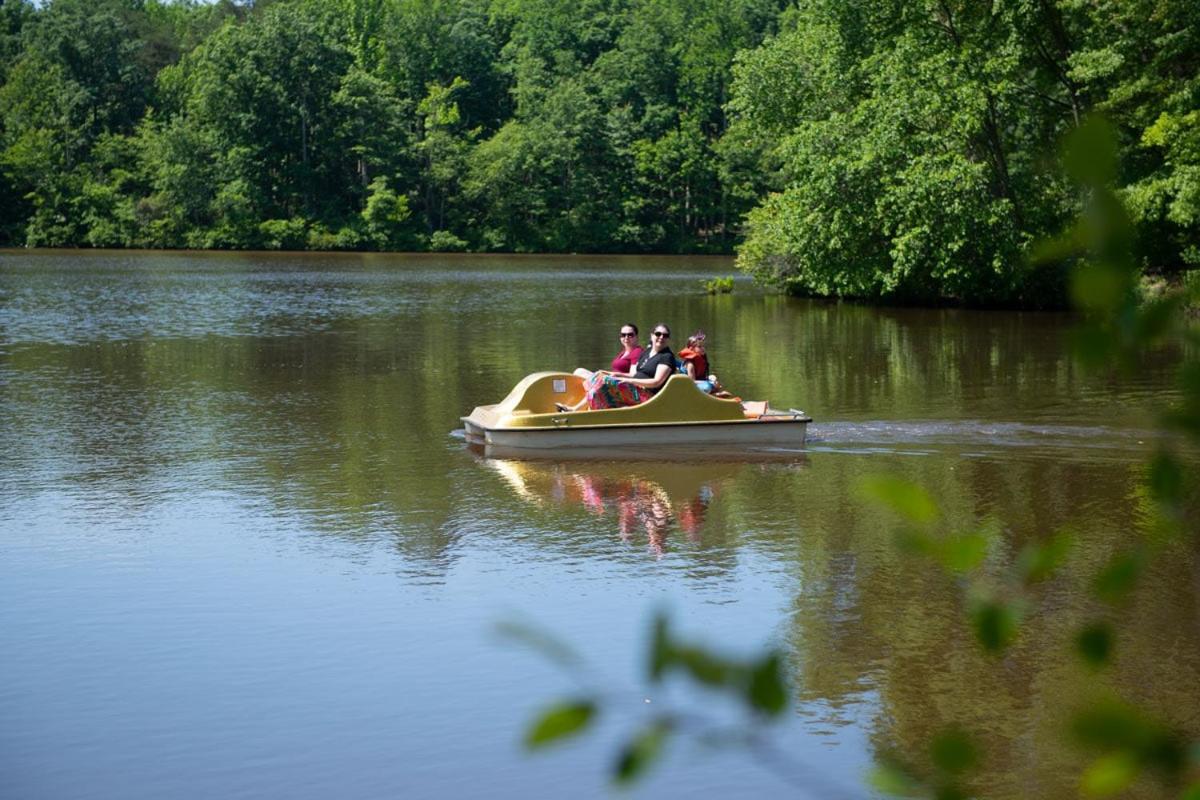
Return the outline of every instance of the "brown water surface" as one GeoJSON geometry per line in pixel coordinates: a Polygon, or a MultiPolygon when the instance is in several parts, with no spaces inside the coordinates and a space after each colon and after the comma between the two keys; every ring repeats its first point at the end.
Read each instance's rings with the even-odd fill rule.
{"type": "Polygon", "coordinates": [[[1063,733],[1068,715],[1107,688],[1139,701],[1192,736],[1200,736],[1200,583],[1195,548],[1172,545],[1153,564],[1129,603],[1112,613],[1097,605],[1088,587],[1108,557],[1143,528],[1148,510],[1139,482],[1180,353],[1168,349],[1147,361],[1137,378],[1089,378],[1069,358],[1067,315],[877,308],[772,297],[739,280],[732,296],[705,296],[700,280],[734,271],[724,259],[52,252],[3,252],[0,258],[0,780],[4,796],[50,798],[603,796],[614,747],[654,702],[697,702],[719,716],[728,709],[681,687],[642,688],[643,637],[651,612],[665,606],[685,633],[742,653],[773,643],[786,649],[795,702],[775,738],[807,779],[794,787],[756,758],[679,742],[636,796],[869,796],[862,774],[884,754],[920,763],[935,732],[954,725],[976,737],[985,756],[972,785],[990,797],[1074,797],[1084,756],[1063,733]],[[704,327],[714,370],[740,395],[804,409],[816,419],[804,450],[757,453],[582,454],[534,459],[474,452],[455,432],[460,414],[499,398],[531,371],[608,364],[625,321],[648,331],[661,320],[681,334],[704,327]],[[882,473],[919,481],[938,501],[941,531],[993,530],[982,573],[1000,587],[1022,546],[1070,525],[1078,542],[1063,570],[1033,591],[1018,642],[999,659],[982,653],[966,623],[970,586],[896,546],[897,520],[859,497],[863,477],[882,473]],[[605,718],[599,735],[534,759],[519,750],[523,725],[540,705],[579,686],[549,662],[492,635],[495,622],[529,621],[572,643],[592,666],[585,681],[613,691],[621,713],[605,718]],[[1079,625],[1107,614],[1121,626],[1114,665],[1092,674],[1072,652],[1079,625]]]}

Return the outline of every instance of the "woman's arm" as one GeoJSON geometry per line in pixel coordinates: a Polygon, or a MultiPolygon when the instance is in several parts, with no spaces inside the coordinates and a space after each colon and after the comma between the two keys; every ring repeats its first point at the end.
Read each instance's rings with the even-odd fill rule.
{"type": "Polygon", "coordinates": [[[660,363],[657,367],[655,376],[649,385],[649,388],[659,388],[664,384],[675,371],[674,366],[660,363]]]}

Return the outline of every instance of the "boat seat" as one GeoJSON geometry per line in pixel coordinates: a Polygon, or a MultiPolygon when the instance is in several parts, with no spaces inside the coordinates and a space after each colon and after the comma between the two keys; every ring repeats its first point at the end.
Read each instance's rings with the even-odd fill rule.
{"type": "Polygon", "coordinates": [[[746,417],[750,419],[758,419],[764,416],[767,410],[767,401],[744,401],[742,404],[743,408],[743,412],[746,417]]]}

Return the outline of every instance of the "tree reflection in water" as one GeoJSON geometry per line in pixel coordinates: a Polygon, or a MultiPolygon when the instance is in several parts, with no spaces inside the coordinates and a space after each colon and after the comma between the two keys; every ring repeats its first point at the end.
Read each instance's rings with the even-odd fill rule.
{"type": "MultiPolygon", "coordinates": [[[[681,531],[692,544],[700,545],[710,505],[725,483],[741,471],[752,457],[725,463],[686,461],[664,459],[659,461],[614,460],[612,452],[592,460],[581,460],[578,452],[572,452],[569,459],[506,452],[499,458],[494,451],[475,446],[473,450],[482,462],[499,474],[517,495],[530,502],[565,507],[581,507],[595,516],[615,521],[618,534],[623,541],[632,543],[645,535],[648,549],[656,557],[662,557],[668,550],[668,536],[672,530],[681,531]]],[[[804,460],[801,454],[781,456],[798,464],[804,460]]]]}

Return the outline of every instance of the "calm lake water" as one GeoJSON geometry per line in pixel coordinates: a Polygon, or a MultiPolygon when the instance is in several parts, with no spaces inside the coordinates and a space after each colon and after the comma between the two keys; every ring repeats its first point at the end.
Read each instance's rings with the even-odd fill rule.
{"type": "Polygon", "coordinates": [[[1200,735],[1200,574],[1194,549],[1171,547],[1116,618],[1122,623],[1115,665],[1093,675],[1071,654],[1074,630],[1101,611],[1088,592],[1093,574],[1146,518],[1138,482],[1178,354],[1164,353],[1135,380],[1088,378],[1068,357],[1066,315],[878,309],[771,297],[740,281],[732,296],[704,296],[699,281],[734,271],[727,259],[0,252],[0,796],[16,798],[604,797],[615,748],[649,710],[683,702],[725,720],[727,704],[679,686],[645,688],[641,655],[651,613],[667,608],[683,634],[746,655],[774,645],[786,651],[795,701],[774,739],[802,776],[797,786],[756,758],[679,739],[634,797],[870,796],[862,775],[886,753],[920,762],[933,733],[952,723],[972,732],[986,753],[977,785],[991,797],[1073,797],[1083,756],[1062,735],[1069,713],[1106,686],[1139,700],[1194,736],[1200,735]],[[751,458],[706,451],[687,458],[501,460],[471,451],[455,429],[473,406],[497,401],[527,372],[607,364],[621,323],[669,323],[677,336],[704,327],[715,371],[739,395],[805,409],[815,418],[806,449],[751,458]],[[1080,541],[1061,573],[1037,588],[1018,643],[999,660],[982,655],[965,622],[966,586],[895,546],[896,519],[858,498],[861,479],[885,472],[922,482],[940,503],[946,530],[995,525],[984,571],[1002,577],[1023,545],[1071,525],[1080,541]],[[583,686],[607,690],[614,704],[596,734],[534,757],[524,754],[519,738],[536,709],[583,686]],[[588,664],[576,676],[495,633],[498,622],[526,622],[570,643],[588,664]]]}

